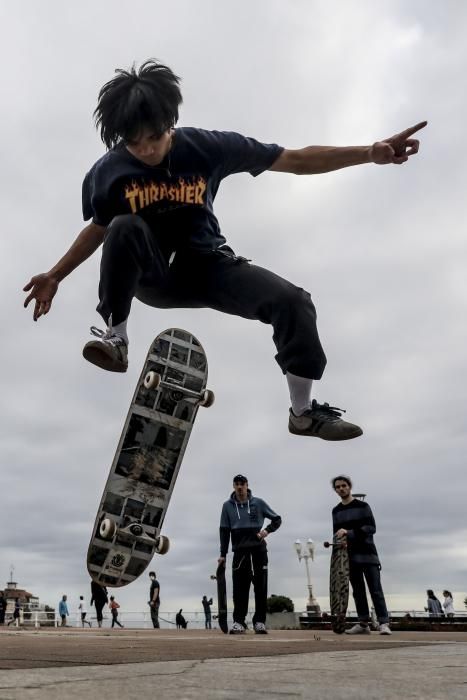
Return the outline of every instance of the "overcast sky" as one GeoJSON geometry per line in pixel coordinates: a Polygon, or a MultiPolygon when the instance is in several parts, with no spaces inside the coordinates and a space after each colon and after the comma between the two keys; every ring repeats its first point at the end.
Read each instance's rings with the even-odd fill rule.
{"type": "MultiPolygon", "coordinates": [[[[246,473],[252,490],[283,516],[283,527],[269,538],[271,593],[289,595],[302,610],[307,596],[305,570],[293,550],[294,539],[312,537],[318,547],[312,573],[316,597],[327,608],[329,554],[321,545],[331,535],[331,510],[337,501],[328,481],[339,471],[352,475],[356,491],[365,492],[377,521],[376,542],[383,565],[383,583],[390,609],[423,608],[426,588],[453,590],[457,610],[467,592],[466,459],[466,301],[465,160],[467,9],[463,1],[317,0],[158,1],[84,0],[71,2],[19,0],[0,4],[2,216],[1,257],[1,443],[0,584],[6,582],[12,562],[18,583],[54,606],[65,592],[72,606],[90,589],[85,560],[96,510],[142,364],[152,338],[170,325],[189,329],[202,341],[209,359],[209,385],[217,394],[214,408],[199,413],[163,529],[172,542],[169,555],[153,560],[162,588],[163,610],[199,610],[202,594],[216,594],[209,578],[217,559],[219,514],[235,473],[246,473]],[[314,387],[315,398],[348,409],[348,418],[364,427],[362,438],[338,444],[291,436],[287,430],[289,400],[285,381],[275,361],[271,327],[205,310],[154,310],[135,301],[130,319],[130,365],[127,375],[106,373],[83,361],[81,351],[91,325],[102,325],[96,313],[99,253],[63,282],[49,316],[34,324],[21,290],[32,275],[50,269],[82,228],[81,185],[85,172],[105,152],[91,121],[98,91],[114,70],[153,57],[165,62],[181,77],[184,100],[179,124],[239,132],[288,147],[369,144],[427,118],[419,155],[402,167],[367,165],[321,176],[299,177],[287,174],[237,175],[223,182],[215,204],[224,234],[236,251],[309,290],[318,310],[319,332],[329,360],[325,375],[314,387]]],[[[122,609],[146,609],[148,576],[117,592],[122,609]]]]}

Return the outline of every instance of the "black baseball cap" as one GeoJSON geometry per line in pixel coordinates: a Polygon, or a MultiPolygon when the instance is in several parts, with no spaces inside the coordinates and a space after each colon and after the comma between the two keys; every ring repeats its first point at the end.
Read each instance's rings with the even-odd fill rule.
{"type": "Polygon", "coordinates": [[[248,478],[243,475],[239,474],[233,477],[233,483],[248,483],[248,478]]]}

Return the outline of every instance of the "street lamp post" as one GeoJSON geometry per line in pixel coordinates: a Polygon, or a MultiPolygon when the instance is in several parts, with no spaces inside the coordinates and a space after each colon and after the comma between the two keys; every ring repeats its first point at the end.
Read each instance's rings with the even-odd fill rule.
{"type": "Polygon", "coordinates": [[[305,560],[305,564],[307,577],[308,595],[308,601],[306,606],[307,612],[309,616],[321,616],[321,610],[318,601],[314,598],[310,574],[309,559],[314,560],[314,545],[313,540],[308,539],[305,545],[302,546],[301,540],[295,540],[294,547],[300,562],[303,558],[305,560]]]}

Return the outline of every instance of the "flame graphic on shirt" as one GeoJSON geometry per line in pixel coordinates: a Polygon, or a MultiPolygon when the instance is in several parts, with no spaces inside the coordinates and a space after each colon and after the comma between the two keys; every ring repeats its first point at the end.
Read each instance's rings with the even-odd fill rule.
{"type": "Polygon", "coordinates": [[[142,209],[154,203],[163,201],[186,204],[201,205],[205,204],[204,196],[207,186],[206,180],[199,175],[197,178],[186,179],[179,177],[174,183],[148,181],[150,182],[142,184],[134,180],[124,188],[125,198],[129,202],[131,213],[135,214],[142,209]]]}

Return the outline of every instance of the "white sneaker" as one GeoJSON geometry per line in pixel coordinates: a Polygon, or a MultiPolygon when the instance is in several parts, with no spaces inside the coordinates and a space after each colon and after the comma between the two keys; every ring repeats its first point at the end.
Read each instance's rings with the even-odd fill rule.
{"type": "Polygon", "coordinates": [[[128,367],[128,346],[124,339],[113,333],[112,328],[103,331],[93,326],[89,329],[97,338],[86,343],[83,349],[83,355],[85,359],[99,367],[106,370],[116,372],[126,372],[128,367]]]}
{"type": "Polygon", "coordinates": [[[380,634],[385,635],[391,635],[392,633],[388,623],[381,623],[379,629],[380,634]]]}
{"type": "Polygon", "coordinates": [[[358,623],[349,629],[344,631],[347,634],[371,634],[371,632],[368,626],[362,626],[362,625],[358,623]]]}
{"type": "Polygon", "coordinates": [[[256,622],[254,625],[254,630],[255,634],[268,634],[268,632],[264,623],[260,622],[256,622]]]}
{"type": "Polygon", "coordinates": [[[230,630],[230,634],[245,634],[245,628],[240,623],[236,622],[234,622],[231,629],[230,630]]]}

